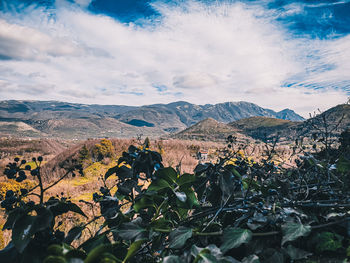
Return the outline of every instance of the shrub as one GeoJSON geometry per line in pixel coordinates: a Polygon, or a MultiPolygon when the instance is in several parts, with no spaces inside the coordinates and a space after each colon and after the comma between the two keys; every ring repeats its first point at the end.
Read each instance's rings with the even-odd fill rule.
{"type": "MultiPolygon", "coordinates": [[[[85,216],[79,206],[62,197],[45,199],[43,195],[51,185],[45,186],[41,181],[39,164],[34,173],[38,183],[38,193],[39,201],[35,203],[26,202],[23,198],[35,190],[24,194],[6,193],[4,202],[8,217],[3,228],[12,230],[12,241],[0,253],[0,262],[79,262],[92,263],[97,262],[244,262],[284,262],[326,259],[331,257],[346,259],[349,242],[346,232],[349,219],[349,185],[346,181],[346,174],[332,167],[338,164],[329,162],[335,158],[321,159],[307,152],[301,159],[297,159],[295,167],[285,167],[272,161],[269,155],[260,162],[253,162],[233,146],[234,142],[230,142],[231,147],[223,150],[216,163],[205,163],[197,165],[193,172],[181,174],[173,167],[163,167],[161,154],[144,147],[130,146],[118,160],[117,165],[109,169],[104,175],[100,191],[93,194],[93,200],[100,208],[100,214],[73,227],[67,234],[54,227],[57,217],[69,211],[85,216]],[[100,230],[84,241],[77,247],[72,246],[73,241],[79,239],[92,223],[103,219],[100,230]],[[115,180],[114,184],[107,188],[106,180],[115,180]],[[142,187],[141,181],[146,183],[146,187],[142,187]],[[111,193],[115,186],[116,193],[111,193]]],[[[14,162],[6,173],[7,177],[17,179],[22,168],[14,162]]],[[[330,152],[343,155],[343,146],[330,152]]],[[[77,167],[70,167],[66,173],[72,172],[77,167]]]]}
{"type": "Polygon", "coordinates": [[[104,158],[108,157],[110,158],[114,157],[114,151],[115,153],[114,147],[111,141],[107,139],[102,139],[100,143],[96,144],[95,145],[92,150],[92,157],[97,161],[102,161],[104,158]]]}

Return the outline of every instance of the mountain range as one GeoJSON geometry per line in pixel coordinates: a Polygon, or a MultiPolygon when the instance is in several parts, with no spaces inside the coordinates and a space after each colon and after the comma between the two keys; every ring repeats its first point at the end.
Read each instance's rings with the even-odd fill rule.
{"type": "Polygon", "coordinates": [[[292,110],[288,109],[277,112],[270,109],[262,108],[255,104],[247,102],[229,102],[214,104],[197,105],[182,101],[166,104],[157,104],[142,106],[104,105],[92,105],[51,101],[30,101],[9,100],[0,102],[0,134],[5,135],[31,137],[55,137],[66,138],[113,137],[131,137],[140,134],[147,136],[164,136],[182,131],[199,122],[209,118],[221,123],[230,123],[238,120],[255,116],[261,116],[291,121],[301,121],[305,119],[292,110]]]}

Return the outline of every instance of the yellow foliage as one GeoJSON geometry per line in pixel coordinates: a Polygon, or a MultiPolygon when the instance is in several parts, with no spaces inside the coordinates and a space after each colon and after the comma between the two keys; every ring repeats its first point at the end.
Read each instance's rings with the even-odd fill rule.
{"type": "Polygon", "coordinates": [[[79,177],[81,176],[77,177],[71,180],[70,183],[71,185],[75,186],[79,186],[84,185],[88,183],[89,183],[94,180],[94,179],[87,177],[79,177]]]}
{"type": "Polygon", "coordinates": [[[95,177],[105,173],[108,169],[113,167],[117,165],[117,162],[115,161],[113,161],[108,164],[107,165],[100,162],[96,162],[92,164],[83,170],[85,175],[95,177]]]}
{"type": "Polygon", "coordinates": [[[33,161],[29,161],[31,162],[26,162],[24,166],[21,167],[23,167],[28,165],[32,167],[30,168],[33,169],[37,168],[37,166],[35,162],[33,161]]]}
{"type": "Polygon", "coordinates": [[[0,182],[0,197],[2,197],[3,198],[8,190],[11,190],[15,192],[20,192],[21,187],[22,188],[27,189],[33,188],[35,186],[35,182],[31,180],[26,180],[20,183],[14,180],[10,179],[8,181],[4,182],[0,182]]]}
{"type": "Polygon", "coordinates": [[[4,234],[2,230],[3,226],[4,225],[0,225],[0,249],[3,249],[5,246],[4,234]]]}
{"type": "Polygon", "coordinates": [[[87,192],[89,193],[84,193],[80,195],[73,198],[72,201],[75,202],[79,202],[79,200],[83,200],[89,202],[93,200],[93,193],[87,192]]]}
{"type": "Polygon", "coordinates": [[[95,145],[92,151],[92,154],[95,159],[99,161],[100,161],[107,157],[111,158],[114,157],[115,153],[115,150],[113,145],[111,141],[107,139],[103,139],[99,142],[101,143],[95,144],[95,145]]]}

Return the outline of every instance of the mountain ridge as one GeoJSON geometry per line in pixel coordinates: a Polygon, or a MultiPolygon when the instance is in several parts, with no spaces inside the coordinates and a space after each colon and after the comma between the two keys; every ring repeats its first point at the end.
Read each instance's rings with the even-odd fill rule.
{"type": "MultiPolygon", "coordinates": [[[[140,106],[114,105],[85,104],[54,101],[4,100],[0,102],[0,122],[22,122],[32,127],[42,133],[41,135],[36,132],[35,136],[50,136],[50,135],[66,137],[132,137],[141,133],[148,136],[161,136],[183,130],[200,121],[208,118],[212,118],[219,122],[226,123],[248,117],[256,116],[277,117],[295,120],[303,120],[302,117],[291,110],[287,109],[277,112],[270,109],[263,108],[253,103],[241,101],[237,102],[227,102],[215,104],[210,104],[198,105],[183,101],[178,101],[166,104],[155,104],[140,106]]],[[[15,131],[8,130],[8,134],[16,135],[15,131]]],[[[7,134],[5,129],[1,134],[7,134]]],[[[30,133],[29,127],[26,133],[30,133]]]]}

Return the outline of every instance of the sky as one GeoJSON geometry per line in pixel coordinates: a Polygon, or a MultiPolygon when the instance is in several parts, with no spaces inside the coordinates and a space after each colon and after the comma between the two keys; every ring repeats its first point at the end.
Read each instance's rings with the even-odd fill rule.
{"type": "Polygon", "coordinates": [[[200,104],[234,101],[248,101],[270,109],[279,110],[289,108],[306,117],[318,108],[324,110],[348,100],[350,93],[350,1],[300,0],[296,1],[278,0],[214,1],[172,0],[0,0],[0,100],[14,99],[23,100],[56,100],[76,103],[138,105],[184,101],[200,104]]]}

